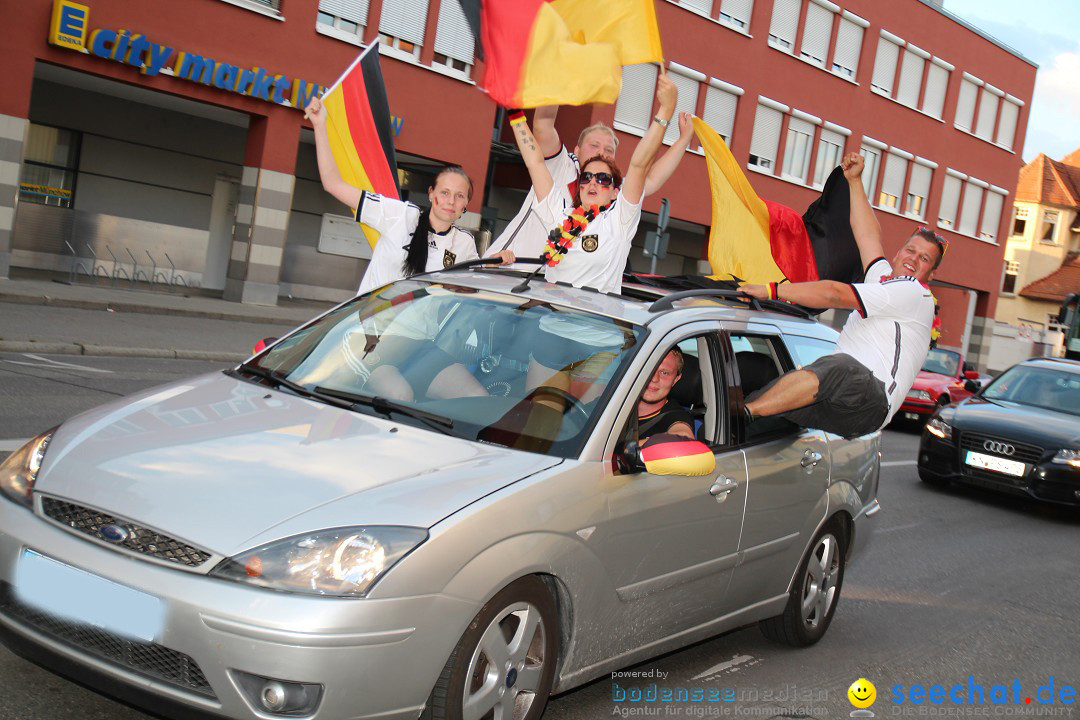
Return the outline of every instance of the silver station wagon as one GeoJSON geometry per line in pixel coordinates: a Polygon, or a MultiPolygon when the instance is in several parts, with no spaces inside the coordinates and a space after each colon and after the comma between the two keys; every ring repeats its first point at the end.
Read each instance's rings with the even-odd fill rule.
{"type": "Polygon", "coordinates": [[[128,702],[175,717],[536,719],[550,696],[670,650],[755,622],[769,638],[802,647],[824,635],[838,603],[846,565],[869,540],[877,503],[880,434],[848,440],[773,418],[744,421],[743,398],[770,380],[831,350],[837,334],[787,305],[745,301],[732,291],[672,291],[628,283],[620,297],[538,281],[525,286],[516,272],[452,270],[403,280],[334,308],[237,367],[143,392],[77,416],[28,443],[0,465],[0,638],[21,656],[128,702]],[[670,348],[681,348],[685,367],[671,394],[693,417],[697,439],[639,438],[638,400],[670,348]],[[649,464],[650,446],[666,461],[649,464]]]}

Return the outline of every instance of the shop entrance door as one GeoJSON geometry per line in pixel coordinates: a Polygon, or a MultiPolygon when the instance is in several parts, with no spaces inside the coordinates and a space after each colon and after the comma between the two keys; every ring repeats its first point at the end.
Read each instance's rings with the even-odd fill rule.
{"type": "Polygon", "coordinates": [[[202,281],[203,288],[220,290],[224,289],[234,226],[239,184],[239,178],[223,175],[219,175],[216,180],[212,197],[206,258],[202,281]]]}

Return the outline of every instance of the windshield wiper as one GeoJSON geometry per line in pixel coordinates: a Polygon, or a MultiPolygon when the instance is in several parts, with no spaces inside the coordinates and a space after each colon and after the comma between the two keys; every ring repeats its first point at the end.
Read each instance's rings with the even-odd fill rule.
{"type": "Polygon", "coordinates": [[[357,405],[364,405],[370,407],[378,413],[389,417],[392,412],[416,419],[444,434],[455,436],[457,434],[447,431],[455,425],[453,419],[433,413],[408,406],[380,396],[363,395],[317,385],[315,392],[322,396],[326,396],[351,403],[350,407],[357,405]]]}
{"type": "Polygon", "coordinates": [[[261,378],[267,379],[277,386],[286,388],[302,396],[316,399],[331,405],[345,409],[351,409],[352,404],[336,397],[311,390],[288,379],[283,373],[254,365],[242,364],[235,370],[228,370],[226,374],[232,374],[238,371],[246,372],[261,378]]]}

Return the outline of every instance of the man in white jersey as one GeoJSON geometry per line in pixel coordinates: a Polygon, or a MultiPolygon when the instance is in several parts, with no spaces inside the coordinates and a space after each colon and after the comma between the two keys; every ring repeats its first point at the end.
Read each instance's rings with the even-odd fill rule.
{"type": "Polygon", "coordinates": [[[778,299],[814,308],[854,309],[840,334],[834,353],[796,371],[787,373],[750,398],[744,407],[749,418],[780,415],[802,426],[821,429],[850,438],[883,428],[899,408],[928,352],[935,305],[927,284],[943,257],[948,242],[927,228],[918,228],[889,263],[883,256],[880,228],[860,181],[864,159],[857,153],[848,153],[842,163],[851,194],[850,222],[866,272],[862,283],[848,284],[831,281],[742,286],[742,290],[759,299],[778,299]]]}
{"type": "MultiPolygon", "coordinates": [[[[601,122],[583,129],[571,154],[562,143],[555,127],[558,106],[546,106],[535,109],[532,129],[556,187],[566,187],[578,179],[581,161],[600,156],[615,159],[618,142],[614,130],[601,122]]],[[[539,214],[534,191],[530,188],[519,211],[489,248],[484,256],[491,256],[505,250],[512,250],[517,257],[537,258],[544,252],[549,231],[553,228],[545,214],[539,214]]],[[[685,112],[678,115],[679,137],[664,154],[657,159],[647,175],[644,193],[647,197],[660,188],[676,170],[693,134],[692,115],[685,112]]],[[[617,269],[621,277],[622,267],[617,269]]]]}

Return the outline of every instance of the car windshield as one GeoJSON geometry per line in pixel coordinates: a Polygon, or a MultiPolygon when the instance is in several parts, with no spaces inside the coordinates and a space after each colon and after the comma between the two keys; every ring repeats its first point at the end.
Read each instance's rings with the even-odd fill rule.
{"type": "Polygon", "coordinates": [[[990,384],[983,392],[983,398],[1014,402],[1018,404],[1044,408],[1080,416],[1080,374],[1021,365],[1017,365],[1008,370],[990,384]]]}
{"type": "Polygon", "coordinates": [[[922,366],[922,371],[937,373],[955,377],[957,376],[960,363],[960,355],[956,352],[938,349],[931,349],[928,354],[922,366]]]}
{"type": "Polygon", "coordinates": [[[347,303],[287,337],[239,371],[337,405],[467,439],[562,457],[575,457],[642,337],[644,329],[626,322],[533,299],[448,284],[403,280],[347,303]]]}

